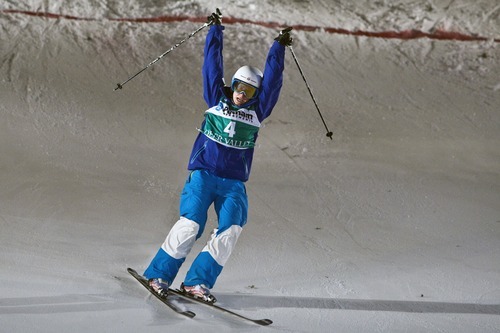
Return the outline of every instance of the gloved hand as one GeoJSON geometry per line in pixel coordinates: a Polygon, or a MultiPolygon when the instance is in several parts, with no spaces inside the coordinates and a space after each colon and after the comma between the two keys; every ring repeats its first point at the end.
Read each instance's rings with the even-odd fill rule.
{"type": "Polygon", "coordinates": [[[279,34],[274,40],[278,41],[281,45],[286,46],[291,46],[293,41],[293,39],[291,36],[290,31],[294,28],[290,27],[289,27],[279,32],[279,34]]]}
{"type": "Polygon", "coordinates": [[[216,12],[212,13],[211,15],[207,17],[207,23],[211,24],[220,25],[222,24],[222,14],[218,7],[217,9],[216,7],[216,12]]]}

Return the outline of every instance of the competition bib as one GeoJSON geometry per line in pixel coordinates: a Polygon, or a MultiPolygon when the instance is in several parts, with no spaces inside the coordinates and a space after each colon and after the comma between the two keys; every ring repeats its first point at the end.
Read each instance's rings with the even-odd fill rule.
{"type": "Polygon", "coordinates": [[[205,123],[204,127],[201,131],[209,138],[225,146],[240,149],[247,149],[255,146],[255,137],[261,125],[256,113],[253,109],[239,108],[231,109],[231,106],[221,101],[218,105],[211,108],[205,111],[205,123]]]}

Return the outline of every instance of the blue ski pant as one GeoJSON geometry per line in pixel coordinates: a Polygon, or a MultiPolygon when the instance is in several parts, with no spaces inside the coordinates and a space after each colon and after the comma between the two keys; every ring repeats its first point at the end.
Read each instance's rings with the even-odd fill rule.
{"type": "Polygon", "coordinates": [[[159,250],[144,273],[145,278],[163,278],[171,285],[195,242],[203,233],[207,220],[209,207],[213,204],[218,220],[218,226],[213,232],[206,245],[193,262],[184,280],[186,287],[204,283],[208,288],[212,288],[228,259],[247,220],[248,208],[248,201],[245,186],[242,181],[218,177],[205,170],[196,170],[191,172],[183,188],[180,201],[180,219],[173,226],[159,250]]]}

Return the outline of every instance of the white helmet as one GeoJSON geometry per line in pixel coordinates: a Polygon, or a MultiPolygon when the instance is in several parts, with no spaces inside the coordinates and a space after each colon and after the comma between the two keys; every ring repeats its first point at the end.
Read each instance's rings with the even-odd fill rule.
{"type": "Polygon", "coordinates": [[[260,88],[261,82],[262,82],[263,74],[258,68],[249,66],[243,66],[236,71],[232,78],[231,87],[233,87],[236,80],[246,83],[256,88],[260,88]]]}

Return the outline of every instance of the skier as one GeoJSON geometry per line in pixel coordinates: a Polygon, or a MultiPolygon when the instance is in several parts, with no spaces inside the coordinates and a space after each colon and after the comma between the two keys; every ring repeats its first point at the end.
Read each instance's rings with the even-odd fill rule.
{"type": "Polygon", "coordinates": [[[263,74],[257,67],[245,66],[238,69],[232,78],[230,87],[224,86],[223,75],[223,29],[220,12],[218,11],[208,17],[211,26],[206,38],[204,52],[204,63],[202,68],[204,97],[209,109],[205,111],[205,117],[194,144],[188,166],[189,174],[180,198],[180,218],[174,225],[144,274],[151,288],[161,296],[166,298],[168,290],[196,240],[202,235],[205,227],[209,207],[213,204],[218,218],[218,228],[215,229],[206,245],[193,262],[181,286],[182,291],[212,304],[217,300],[210,292],[229,257],[243,228],[247,221],[248,201],[244,182],[248,180],[251,168],[254,148],[261,122],[268,117],[277,102],[282,87],[285,51],[285,46],[292,45],[291,28],[281,31],[269,50],[263,74]]]}

